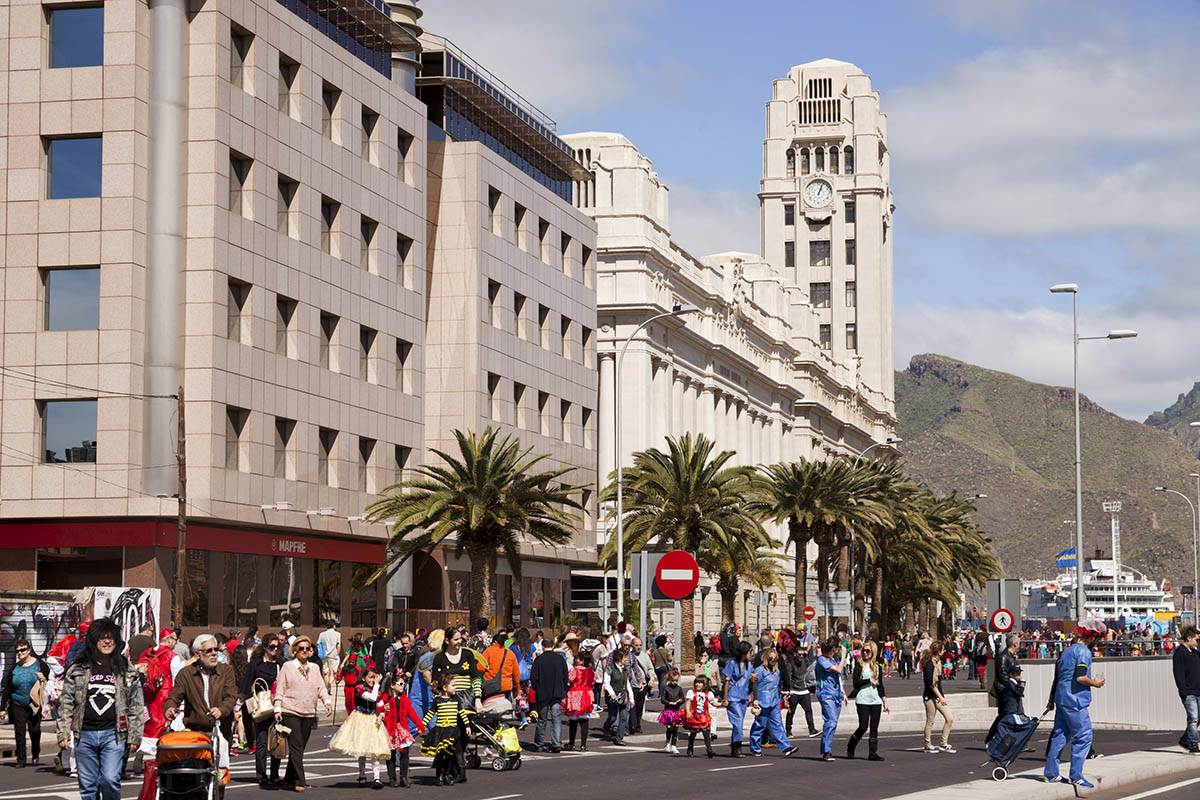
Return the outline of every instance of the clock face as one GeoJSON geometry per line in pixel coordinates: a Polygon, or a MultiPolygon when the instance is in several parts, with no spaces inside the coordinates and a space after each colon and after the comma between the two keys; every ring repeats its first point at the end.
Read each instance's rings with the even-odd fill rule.
{"type": "Polygon", "coordinates": [[[833,198],[833,190],[831,185],[828,181],[817,179],[809,182],[804,189],[804,199],[809,206],[816,207],[823,207],[829,205],[833,198]]]}

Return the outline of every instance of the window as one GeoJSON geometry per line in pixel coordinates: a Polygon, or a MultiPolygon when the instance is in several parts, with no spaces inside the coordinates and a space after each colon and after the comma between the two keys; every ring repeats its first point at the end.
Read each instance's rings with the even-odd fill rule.
{"type": "Polygon", "coordinates": [[[833,174],[839,174],[839,151],[838,147],[834,146],[830,148],[829,155],[830,166],[829,171],[833,174]]]}
{"type": "Polygon", "coordinates": [[[48,166],[48,199],[63,199],[101,196],[102,185],[102,136],[50,137],[45,140],[48,166]]]}
{"type": "Polygon", "coordinates": [[[411,290],[415,288],[414,267],[412,263],[413,256],[412,251],[414,240],[402,234],[397,234],[396,242],[397,258],[397,271],[396,280],[403,288],[411,290]]]}
{"type": "Polygon", "coordinates": [[[570,260],[570,248],[572,240],[570,236],[565,232],[560,235],[560,249],[561,267],[564,274],[569,277],[573,277],[573,271],[570,260]]]}
{"type": "Polygon", "coordinates": [[[857,302],[856,281],[848,281],[845,285],[845,306],[848,308],[857,308],[857,302]]]}
{"type": "Polygon", "coordinates": [[[93,399],[80,400],[55,400],[41,401],[39,406],[42,428],[42,450],[44,463],[95,463],[97,459],[97,401],[93,399]]]}
{"type": "Polygon", "coordinates": [[[295,462],[291,454],[291,445],[296,423],[292,420],[280,417],[276,417],[274,421],[273,466],[274,477],[295,480],[295,462]]]}
{"type": "Polygon", "coordinates": [[[814,149],[815,163],[815,169],[817,172],[821,172],[825,170],[825,149],[819,147],[814,149]]]}
{"type": "Polygon", "coordinates": [[[243,472],[249,472],[249,451],[248,442],[243,441],[249,414],[248,410],[230,406],[226,407],[225,456],[225,469],[243,472]]]}
{"type": "Polygon", "coordinates": [[[856,351],[857,349],[857,331],[855,323],[848,323],[845,327],[845,345],[847,350],[856,351]]]}
{"type": "Polygon", "coordinates": [[[848,224],[852,224],[856,223],[856,205],[855,201],[848,201],[844,203],[845,215],[845,222],[848,224]]]}
{"type": "Polygon", "coordinates": [[[281,52],[278,61],[279,72],[278,95],[278,109],[292,118],[299,119],[298,103],[296,101],[296,87],[300,67],[299,63],[281,52]]]}
{"type": "Polygon", "coordinates": [[[500,379],[498,375],[492,373],[488,373],[487,378],[487,388],[489,403],[488,414],[494,420],[501,421],[502,416],[500,407],[499,390],[500,379]]]}
{"type": "Polygon", "coordinates": [[[338,316],[325,312],[321,312],[320,319],[319,365],[323,368],[337,371],[337,360],[335,347],[337,330],[340,320],[338,316]]]}
{"type": "Polygon", "coordinates": [[[548,350],[551,349],[550,338],[550,309],[546,306],[538,304],[538,317],[539,345],[543,348],[548,350]]]}
{"type": "Polygon", "coordinates": [[[248,343],[250,315],[247,305],[250,292],[250,285],[234,279],[229,279],[227,285],[227,338],[232,341],[248,343]]]}
{"type": "Polygon", "coordinates": [[[527,250],[526,227],[525,221],[526,217],[526,209],[519,204],[514,203],[514,219],[515,243],[520,250],[527,250]]]}
{"type": "Polygon", "coordinates": [[[333,487],[336,486],[336,468],[331,467],[331,463],[334,459],[338,432],[321,426],[318,430],[318,459],[317,480],[319,484],[333,487]]]}
{"type": "Polygon", "coordinates": [[[592,494],[592,490],[584,489],[581,493],[581,503],[582,526],[585,531],[593,530],[594,526],[591,502],[592,494]]]}
{"type": "Polygon", "coordinates": [[[402,128],[397,128],[397,149],[398,153],[397,174],[401,181],[412,184],[415,170],[412,161],[412,149],[414,141],[414,137],[402,128]]]}
{"type": "Polygon", "coordinates": [[[252,160],[241,154],[231,150],[229,165],[229,193],[228,208],[231,214],[251,219],[253,206],[250,183],[250,173],[252,160]]]}
{"type": "Polygon", "coordinates": [[[488,195],[488,228],[495,236],[502,236],[501,221],[499,207],[501,199],[501,193],[496,189],[489,186],[488,195]]]}
{"type": "Polygon", "coordinates": [[[524,404],[525,385],[514,381],[512,394],[514,409],[514,415],[515,425],[520,428],[524,428],[527,422],[524,404]]]}
{"type": "Polygon", "coordinates": [[[546,220],[539,218],[538,223],[539,258],[545,263],[550,263],[550,225],[546,220]]]}
{"type": "Polygon", "coordinates": [[[795,205],[791,203],[787,203],[783,205],[784,215],[784,226],[795,226],[795,205]]]}
{"type": "Polygon", "coordinates": [[[104,46],[104,9],[102,5],[98,6],[53,8],[49,10],[49,67],[54,68],[65,68],[99,66],[103,64],[104,46]]]}
{"type": "Polygon", "coordinates": [[[573,350],[571,340],[572,320],[564,315],[560,317],[560,334],[561,346],[560,353],[563,358],[569,360],[573,358],[573,350]]]}
{"type": "Polygon", "coordinates": [[[586,246],[581,246],[581,267],[583,275],[583,280],[586,287],[591,288],[593,284],[594,272],[594,266],[592,258],[593,253],[592,249],[586,246]]]}
{"type": "Polygon", "coordinates": [[[525,319],[525,296],[519,292],[513,292],[513,331],[519,339],[525,339],[529,337],[529,329],[525,319]]]}
{"type": "Polygon", "coordinates": [[[297,305],[297,301],[278,294],[276,300],[276,353],[289,358],[297,358],[297,347],[295,326],[297,305]]]}
{"type": "Polygon", "coordinates": [[[594,333],[590,327],[582,326],[581,331],[582,361],[585,366],[589,368],[593,366],[594,340],[593,341],[594,333]]]}
{"type": "Polygon", "coordinates": [[[501,286],[497,281],[488,280],[488,294],[489,322],[493,327],[502,328],[499,316],[500,311],[499,304],[499,297],[501,290],[501,286]]]}
{"type": "Polygon", "coordinates": [[[338,220],[341,208],[341,204],[323,195],[321,201],[321,247],[322,251],[336,258],[340,256],[340,247],[338,233],[338,220]]]}
{"type": "Polygon", "coordinates": [[[378,378],[373,352],[378,332],[365,326],[360,326],[359,335],[359,377],[371,383],[378,383],[378,378]]]}
{"type": "Polygon", "coordinates": [[[810,173],[810,153],[809,148],[801,148],[801,174],[806,175],[810,173]]]}
{"type": "Polygon", "coordinates": [[[856,265],[856,240],[852,239],[849,239],[845,241],[845,249],[846,265],[856,265]]]}
{"type": "Polygon", "coordinates": [[[357,479],[356,486],[358,490],[370,493],[375,493],[374,482],[370,480],[370,469],[371,461],[376,445],[376,440],[360,436],[358,442],[359,457],[357,468],[357,479]]]}
{"type": "Polygon", "coordinates": [[[583,444],[585,448],[590,449],[594,448],[594,414],[592,410],[587,408],[581,408],[581,426],[583,433],[583,444]]]}
{"type": "Polygon", "coordinates": [[[46,331],[99,329],[100,293],[100,267],[83,268],[61,268],[41,270],[44,302],[43,324],[46,331]]]}
{"type": "Polygon", "coordinates": [[[411,459],[412,448],[397,444],[394,448],[394,459],[395,477],[397,482],[401,481],[405,479],[404,473],[409,467],[411,459]]]}
{"type": "Polygon", "coordinates": [[[821,282],[819,283],[810,283],[810,301],[812,306],[816,308],[830,308],[831,292],[830,282],[821,282]]]}
{"type": "Polygon", "coordinates": [[[281,174],[277,177],[277,230],[279,234],[292,238],[299,238],[300,232],[300,218],[298,204],[296,200],[299,190],[299,183],[286,176],[281,174]]]}
{"type": "Polygon", "coordinates": [[[361,269],[374,273],[378,272],[377,254],[374,244],[378,226],[377,222],[365,216],[360,216],[360,244],[359,265],[361,269]]]}
{"type": "Polygon", "coordinates": [[[845,146],[843,153],[843,159],[844,173],[848,175],[855,173],[854,160],[854,152],[852,146],[845,146]]]}
{"type": "Polygon", "coordinates": [[[827,324],[821,324],[819,327],[819,344],[821,348],[827,350],[831,348],[831,325],[827,324]]]}
{"type": "Polygon", "coordinates": [[[796,176],[795,150],[790,148],[786,152],[786,177],[792,178],[796,176]]]}
{"type": "Polygon", "coordinates": [[[539,391],[537,397],[539,425],[539,433],[543,436],[551,436],[551,422],[550,417],[552,405],[550,401],[550,397],[548,393],[539,391]]]}
{"type": "Polygon", "coordinates": [[[341,144],[341,134],[339,129],[341,97],[341,90],[329,83],[323,81],[321,94],[322,100],[322,135],[337,144],[341,144]]]}
{"type": "Polygon", "coordinates": [[[236,87],[251,93],[253,88],[251,75],[250,54],[254,36],[249,32],[235,24],[231,23],[230,30],[230,82],[236,87]]]}
{"type": "Polygon", "coordinates": [[[412,343],[397,338],[396,345],[396,358],[397,362],[396,385],[397,390],[403,393],[412,394],[414,388],[411,373],[411,365],[412,343]]]}
{"type": "Polygon", "coordinates": [[[379,115],[368,107],[362,105],[360,117],[360,154],[362,158],[370,163],[378,165],[378,148],[375,140],[375,136],[379,115]]]}
{"type": "Polygon", "coordinates": [[[809,241],[810,261],[810,266],[830,266],[831,252],[831,243],[827,240],[809,241]]]}
{"type": "Polygon", "coordinates": [[[560,400],[559,416],[563,442],[570,444],[573,442],[573,437],[571,425],[571,408],[572,404],[566,400],[560,400]]]}
{"type": "Polygon", "coordinates": [[[784,264],[785,268],[795,268],[795,241],[786,241],[784,244],[784,264]]]}

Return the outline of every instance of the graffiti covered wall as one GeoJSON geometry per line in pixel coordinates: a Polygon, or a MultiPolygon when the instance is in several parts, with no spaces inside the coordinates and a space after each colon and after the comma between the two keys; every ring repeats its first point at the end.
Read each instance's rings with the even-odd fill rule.
{"type": "Polygon", "coordinates": [[[95,587],[92,599],[92,612],[88,617],[95,619],[106,617],[112,618],[120,628],[124,641],[128,642],[145,625],[150,625],[154,632],[153,636],[157,639],[157,633],[160,629],[161,590],[154,588],[120,587],[95,587]]]}
{"type": "Polygon", "coordinates": [[[82,607],[78,604],[59,599],[49,600],[24,599],[10,600],[0,599],[0,675],[12,664],[15,639],[25,639],[30,642],[35,655],[42,657],[51,646],[79,624],[82,618],[82,607]]]}

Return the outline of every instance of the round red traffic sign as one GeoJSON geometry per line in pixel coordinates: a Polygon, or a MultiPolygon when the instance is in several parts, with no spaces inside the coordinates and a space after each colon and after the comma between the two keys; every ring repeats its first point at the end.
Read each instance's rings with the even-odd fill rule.
{"type": "Polygon", "coordinates": [[[805,606],[802,610],[802,614],[804,619],[809,621],[813,620],[816,616],[816,609],[812,606],[805,606]]]}
{"type": "Polygon", "coordinates": [[[990,627],[995,631],[1001,633],[1006,633],[1010,631],[1014,625],[1015,619],[1013,613],[1009,610],[1005,608],[999,608],[992,613],[990,619],[990,627]]]}
{"type": "Polygon", "coordinates": [[[662,595],[675,600],[681,600],[690,597],[698,586],[699,580],[699,567],[694,557],[688,552],[681,550],[673,550],[664,554],[658,562],[655,575],[655,584],[662,595]]]}

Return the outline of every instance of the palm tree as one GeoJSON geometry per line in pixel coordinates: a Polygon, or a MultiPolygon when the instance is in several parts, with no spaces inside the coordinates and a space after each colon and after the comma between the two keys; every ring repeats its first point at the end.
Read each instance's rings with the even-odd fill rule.
{"type": "Polygon", "coordinates": [[[724,621],[734,621],[736,600],[741,580],[745,579],[760,590],[770,587],[785,588],[782,578],[782,565],[771,550],[781,547],[781,543],[771,539],[763,532],[761,536],[751,537],[730,535],[721,532],[705,538],[697,557],[700,567],[716,577],[716,587],[721,599],[722,617],[724,621]]]}
{"type": "MultiPolygon", "coordinates": [[[[714,455],[714,443],[703,435],[686,434],[679,438],[667,437],[667,452],[654,448],[634,453],[632,466],[622,472],[625,554],[642,550],[653,543],[665,548],[680,549],[699,555],[710,537],[728,537],[753,542],[765,537],[753,499],[753,467],[726,466],[735,453],[723,451],[714,455]]],[[[682,630],[688,633],[694,630],[694,608],[692,602],[683,602],[681,617],[682,630]]],[[[610,537],[599,555],[601,563],[615,562],[616,537],[610,537]]],[[[615,480],[601,494],[602,502],[616,499],[615,480]]],[[[690,664],[690,656],[685,656],[685,667],[690,664]]]]}
{"type": "Polygon", "coordinates": [[[582,508],[576,497],[582,487],[563,485],[560,479],[573,468],[539,469],[546,455],[534,455],[510,434],[498,439],[497,432],[489,426],[481,436],[454,430],[459,452],[457,457],[438,450],[432,451],[443,463],[416,467],[417,477],[397,483],[366,510],[368,520],[389,522],[393,527],[388,559],[373,577],[391,573],[412,554],[453,540],[456,556],[467,555],[472,571],[468,604],[471,619],[486,617],[498,553],[503,552],[515,577],[521,574],[519,547],[522,539],[560,546],[572,540],[576,519],[567,509],[582,508]]]}

